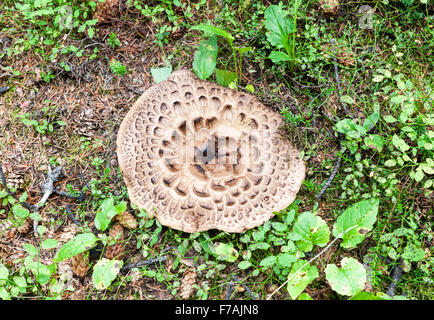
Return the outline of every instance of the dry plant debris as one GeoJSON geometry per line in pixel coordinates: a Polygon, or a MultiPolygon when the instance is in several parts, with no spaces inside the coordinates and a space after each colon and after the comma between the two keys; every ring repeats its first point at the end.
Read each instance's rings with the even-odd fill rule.
{"type": "Polygon", "coordinates": [[[193,286],[196,282],[197,274],[195,271],[187,270],[184,274],[182,279],[181,282],[180,293],[180,297],[185,300],[189,299],[191,297],[195,290],[193,286]]]}
{"type": "Polygon", "coordinates": [[[105,0],[105,2],[97,2],[97,5],[95,11],[93,15],[93,19],[98,19],[100,23],[101,22],[104,22],[107,18],[115,16],[117,14],[119,5],[119,0],[105,0]]]}
{"type": "Polygon", "coordinates": [[[115,219],[119,222],[120,225],[127,229],[132,230],[136,229],[138,225],[138,223],[134,216],[131,213],[127,212],[123,212],[123,213],[116,215],[115,219]]]}
{"type": "Polygon", "coordinates": [[[122,240],[124,240],[124,231],[123,226],[119,223],[115,223],[112,227],[109,232],[109,236],[111,240],[116,241],[116,243],[107,247],[105,252],[104,253],[104,257],[108,259],[121,259],[122,256],[124,252],[124,248],[125,246],[122,240]]]}
{"type": "Polygon", "coordinates": [[[263,105],[252,95],[222,87],[217,84],[197,79],[189,70],[176,71],[166,80],[149,88],[133,106],[124,119],[118,132],[117,141],[118,161],[126,183],[131,201],[139,207],[154,213],[161,224],[187,232],[197,232],[214,229],[230,232],[241,232],[259,225],[273,217],[273,212],[282,210],[294,201],[305,175],[305,164],[299,157],[299,153],[281,131],[283,123],[281,116],[263,105]]]}
{"type": "Polygon", "coordinates": [[[70,263],[74,274],[82,278],[85,276],[89,269],[89,261],[88,254],[84,253],[80,253],[70,258],[70,263]]]}
{"type": "Polygon", "coordinates": [[[338,0],[320,0],[320,6],[324,13],[327,14],[331,15],[335,15],[338,13],[340,5],[338,0]]]}

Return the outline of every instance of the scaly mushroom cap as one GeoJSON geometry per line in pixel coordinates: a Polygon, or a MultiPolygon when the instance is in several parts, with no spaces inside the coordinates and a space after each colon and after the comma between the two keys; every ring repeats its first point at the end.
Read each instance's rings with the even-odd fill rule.
{"type": "Polygon", "coordinates": [[[130,200],[139,207],[154,213],[161,224],[187,232],[198,232],[216,228],[228,232],[241,232],[262,224],[273,216],[273,212],[284,209],[293,202],[305,175],[304,162],[298,157],[299,151],[293,148],[288,140],[279,130],[283,124],[281,116],[260,103],[254,96],[226,88],[214,83],[198,80],[189,70],[176,71],[166,80],[150,87],[133,106],[121,124],[117,138],[117,153],[120,167],[128,189],[130,200]]]}

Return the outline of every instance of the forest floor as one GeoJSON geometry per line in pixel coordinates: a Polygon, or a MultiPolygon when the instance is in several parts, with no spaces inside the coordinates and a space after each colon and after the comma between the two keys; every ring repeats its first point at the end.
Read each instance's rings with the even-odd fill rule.
{"type": "MultiPolygon", "coordinates": [[[[0,205],[0,298],[61,299],[264,299],[285,283],[294,265],[283,260],[282,253],[290,253],[292,221],[284,220],[292,209],[295,213],[294,223],[302,213],[312,212],[326,222],[331,232],[338,216],[357,202],[374,198],[379,200],[375,223],[357,246],[343,249],[338,240],[312,262],[318,274],[307,282],[301,297],[307,299],[347,299],[349,295],[339,293],[325,273],[326,266],[340,263],[343,257],[353,258],[364,265],[368,275],[363,292],[384,293],[408,299],[434,300],[433,281],[433,150],[433,5],[420,1],[380,1],[342,2],[336,11],[324,9],[317,1],[303,1],[297,9],[291,4],[283,6],[297,22],[294,41],[296,63],[273,63],[268,54],[275,49],[267,40],[264,14],[270,1],[121,1],[103,23],[86,25],[85,31],[55,29],[54,13],[34,17],[16,4],[32,2],[6,0],[0,6],[0,91],[0,205]],[[248,84],[254,87],[253,94],[267,106],[280,112],[285,120],[288,136],[301,151],[306,164],[306,177],[294,203],[264,226],[239,234],[212,231],[190,234],[168,228],[131,206],[116,157],[116,135],[123,118],[142,92],[154,83],[150,69],[171,65],[173,69],[192,69],[194,54],[204,37],[203,32],[189,28],[208,21],[234,35],[236,46],[254,48],[244,55],[238,90],[245,91],[248,84]],[[120,248],[108,241],[108,231],[96,227],[95,216],[110,205],[126,205],[126,211],[137,221],[138,227],[124,230],[120,248]],[[92,270],[110,250],[120,250],[123,269],[114,272],[107,285],[99,283],[92,270]],[[89,251],[85,242],[78,256],[57,263],[56,254],[63,245],[78,235],[91,233],[97,235],[89,251]],[[234,260],[222,258],[210,247],[228,243],[236,252],[234,260]],[[44,184],[51,179],[55,190],[43,205],[36,207],[46,191],[44,184]],[[53,178],[49,171],[63,167],[63,175],[53,178]],[[370,6],[371,13],[359,13],[362,5],[370,6]],[[327,189],[321,190],[332,175],[327,189]]],[[[217,67],[234,70],[231,47],[220,37],[217,67]]],[[[325,248],[321,245],[309,250],[294,251],[294,257],[307,261],[325,248]]],[[[286,286],[276,292],[270,299],[292,299],[286,286]]],[[[93,8],[68,0],[79,11],[92,12],[93,8]]]]}

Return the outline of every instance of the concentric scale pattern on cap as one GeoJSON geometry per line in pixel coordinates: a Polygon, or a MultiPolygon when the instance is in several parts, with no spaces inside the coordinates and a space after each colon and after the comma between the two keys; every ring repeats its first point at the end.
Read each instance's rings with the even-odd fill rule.
{"type": "Polygon", "coordinates": [[[217,84],[197,79],[189,70],[176,71],[166,80],[149,88],[132,107],[121,124],[117,139],[117,152],[120,167],[126,183],[131,201],[139,207],[154,213],[161,224],[187,232],[196,232],[215,229],[231,232],[241,232],[262,224],[273,216],[273,212],[286,208],[295,198],[305,175],[304,162],[298,157],[299,151],[293,148],[290,142],[280,130],[283,123],[279,114],[264,106],[252,95],[222,87],[217,84]]]}

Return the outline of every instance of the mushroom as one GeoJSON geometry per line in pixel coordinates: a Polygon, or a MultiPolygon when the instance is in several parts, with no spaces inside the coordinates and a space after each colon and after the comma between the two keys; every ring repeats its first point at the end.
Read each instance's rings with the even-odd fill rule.
{"type": "Polygon", "coordinates": [[[167,80],[154,85],[147,89],[129,111],[121,124],[117,138],[117,154],[120,168],[127,186],[130,199],[137,207],[153,213],[162,225],[192,233],[216,228],[226,232],[242,232],[262,224],[274,216],[273,212],[283,210],[293,202],[305,176],[305,164],[299,157],[299,151],[292,146],[280,128],[283,124],[281,116],[263,105],[252,95],[223,87],[217,84],[197,79],[191,71],[181,70],[171,74],[167,80]]]}

